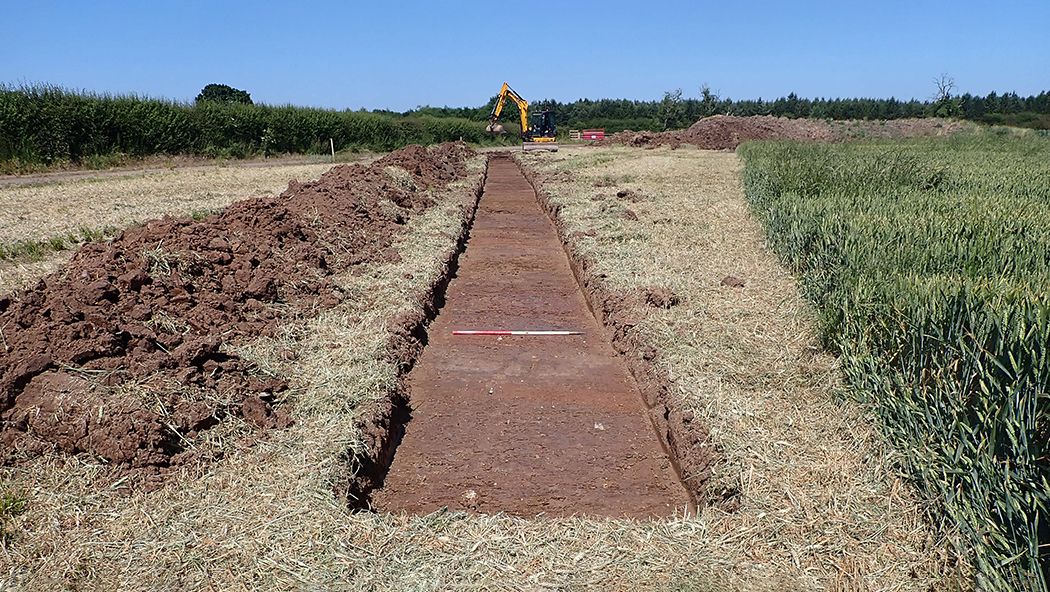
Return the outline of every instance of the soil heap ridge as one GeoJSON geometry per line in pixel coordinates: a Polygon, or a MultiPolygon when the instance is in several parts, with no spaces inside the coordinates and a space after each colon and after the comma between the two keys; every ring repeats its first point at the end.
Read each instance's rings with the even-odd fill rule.
{"type": "Polygon", "coordinates": [[[186,443],[227,416],[237,416],[264,429],[290,425],[289,413],[273,405],[287,385],[283,379],[267,376],[224,346],[274,331],[281,319],[298,310],[336,305],[344,296],[330,277],[357,264],[398,257],[391,246],[410,216],[434,204],[427,191],[466,176],[466,160],[475,153],[462,142],[430,147],[408,146],[367,165],[338,165],[311,183],[292,182],[279,197],[248,198],[201,219],[164,217],[126,230],[112,241],[81,246],[64,269],[42,279],[35,288],[0,297],[0,461],[11,463],[49,450],[96,455],[123,470],[142,470],[151,476],[195,456],[186,443]]]}
{"type": "Polygon", "coordinates": [[[734,149],[742,143],[751,140],[777,139],[816,142],[836,142],[865,137],[892,138],[937,136],[952,134],[964,128],[967,124],[938,118],[885,120],[859,120],[837,121],[802,118],[797,119],[769,116],[746,116],[716,115],[700,119],[686,130],[676,130],[661,132],[634,132],[629,130],[610,135],[606,141],[636,147],[653,147],[667,145],[674,147],[685,144],[713,150],[734,149]]]}

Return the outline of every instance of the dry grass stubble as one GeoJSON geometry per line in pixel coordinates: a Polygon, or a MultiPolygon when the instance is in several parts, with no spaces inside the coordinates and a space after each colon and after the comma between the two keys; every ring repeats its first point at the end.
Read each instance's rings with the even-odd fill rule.
{"type": "MultiPolygon", "coordinates": [[[[401,309],[419,307],[418,295],[440,273],[441,257],[458,235],[470,194],[470,183],[463,182],[439,199],[439,205],[411,221],[407,237],[397,246],[404,260],[396,264],[373,265],[359,275],[348,274],[338,279],[349,295],[342,306],[285,325],[279,337],[252,342],[239,349],[265,368],[293,377],[292,409],[298,424],[250,446],[242,437],[248,430],[232,425],[221,431],[234,437],[207,445],[224,448],[225,458],[204,470],[188,469],[162,491],[121,495],[106,480],[104,468],[83,458],[49,457],[19,469],[3,468],[4,488],[28,492],[30,509],[16,526],[16,544],[0,553],[0,581],[17,582],[27,589],[83,586],[92,589],[296,588],[301,582],[326,583],[341,571],[333,568],[339,540],[349,537],[347,512],[333,496],[330,484],[342,451],[357,445],[352,423],[355,405],[392,387],[397,369],[383,360],[387,334],[384,323],[401,309]],[[288,361],[287,351],[297,352],[295,361],[288,361]]],[[[473,161],[474,180],[482,172],[482,160],[473,161]]]]}
{"type": "Polygon", "coordinates": [[[670,309],[648,308],[638,298],[639,330],[662,354],[663,369],[672,378],[680,404],[704,420],[723,461],[716,465],[709,491],[739,491],[739,508],[734,511],[717,504],[705,509],[699,520],[713,555],[731,566],[728,577],[734,588],[748,589],[775,576],[791,582],[790,588],[865,590],[943,589],[954,585],[963,569],[953,564],[943,535],[928,523],[924,507],[895,470],[894,452],[883,445],[862,410],[833,396],[838,383],[835,359],[821,352],[812,330],[811,312],[799,297],[794,281],[765,247],[761,227],[749,214],[740,183],[741,164],[735,154],[695,150],[606,148],[564,150],[555,155],[527,155],[524,163],[547,174],[542,188],[559,207],[571,246],[581,257],[592,260],[611,292],[628,296],[652,287],[671,289],[682,301],[670,309]],[[720,285],[729,274],[744,280],[742,289],[720,285]],[[618,189],[630,189],[635,193],[618,198],[618,189]]]}
{"type": "Polygon", "coordinates": [[[342,451],[361,445],[353,431],[354,411],[362,401],[382,395],[396,380],[394,367],[384,360],[385,320],[419,305],[418,296],[438,275],[439,255],[452,244],[462,222],[464,193],[439,198],[439,205],[409,222],[410,232],[399,245],[401,263],[376,265],[340,279],[351,296],[339,307],[288,325],[277,338],[257,341],[240,348],[269,370],[293,377],[295,426],[248,447],[241,426],[227,426],[229,437],[208,444],[225,450],[225,458],[156,492],[125,495],[112,491],[99,466],[81,458],[50,457],[18,470],[2,469],[4,487],[28,493],[30,511],[12,521],[16,544],[0,551],[0,581],[29,590],[64,588],[100,589],[563,590],[657,590],[918,589],[935,582],[941,560],[914,501],[877,463],[887,457],[873,443],[860,416],[830,402],[831,364],[808,350],[809,338],[791,282],[764,252],[754,224],[742,211],[733,156],[613,150],[560,153],[551,160],[554,168],[574,168],[581,180],[550,186],[573,224],[602,231],[588,246],[610,266],[610,282],[665,281],[683,297],[684,304],[646,319],[644,326],[665,350],[678,352],[667,361],[685,401],[707,420],[730,460],[718,478],[743,488],[743,508],[734,514],[710,509],[697,518],[638,521],[610,519],[528,519],[443,512],[417,517],[348,512],[330,492],[342,451]],[[711,295],[705,280],[715,262],[693,250],[698,240],[711,243],[706,252],[741,249],[755,269],[729,265],[749,282],[743,293],[726,293],[724,305],[703,305],[711,295]],[[589,174],[620,175],[632,169],[632,186],[652,195],[654,201],[635,204],[640,221],[624,222],[613,208],[594,200],[589,174]],[[716,206],[745,230],[743,236],[726,236],[708,210],[716,206]],[[780,293],[747,295],[762,285],[760,270],[780,293]],[[759,359],[740,366],[740,352],[722,349],[734,343],[759,359]],[[768,296],[780,307],[757,315],[768,296]]]}
{"type": "Polygon", "coordinates": [[[702,544],[704,524],[679,520],[649,522],[597,519],[527,519],[442,512],[420,517],[351,513],[331,494],[342,452],[360,445],[352,426],[359,403],[382,395],[396,379],[394,366],[384,360],[385,321],[420,305],[417,298],[439,274],[440,254],[452,245],[463,222],[466,182],[456,194],[439,198],[439,205],[409,222],[410,232],[398,246],[402,262],[370,266],[364,273],[339,278],[349,295],[341,306],[287,325],[277,338],[258,340],[239,349],[269,370],[293,377],[292,409],[298,424],[252,444],[242,439],[250,430],[234,423],[214,430],[219,440],[197,444],[222,449],[226,456],[208,467],[188,468],[165,488],[151,493],[120,494],[105,476],[105,468],[86,459],[52,456],[18,469],[0,469],[4,490],[26,492],[30,511],[13,521],[14,545],[0,549],[0,589],[50,590],[62,588],[152,590],[214,589],[221,590],[465,590],[632,589],[711,589],[692,561],[711,552],[702,544]],[[295,360],[288,360],[287,350],[298,352],[295,360]]]}

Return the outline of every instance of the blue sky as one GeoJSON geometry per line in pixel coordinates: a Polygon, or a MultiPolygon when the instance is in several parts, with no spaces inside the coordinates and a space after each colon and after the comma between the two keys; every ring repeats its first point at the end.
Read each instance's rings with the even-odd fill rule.
{"type": "Polygon", "coordinates": [[[1012,1],[911,1],[679,2],[607,1],[597,2],[417,2],[117,1],[65,2],[2,0],[0,10],[5,24],[0,63],[0,83],[46,82],[73,88],[191,100],[205,83],[220,82],[250,91],[255,101],[341,108],[384,108],[403,110],[422,105],[482,105],[506,79],[528,99],[657,98],[670,89],[681,87],[687,96],[695,96],[702,82],[732,98],[776,97],[793,91],[802,96],[930,97],[935,76],[945,71],[955,78],[960,90],[983,94],[992,90],[1031,94],[1050,89],[1050,0],[1012,1]]]}

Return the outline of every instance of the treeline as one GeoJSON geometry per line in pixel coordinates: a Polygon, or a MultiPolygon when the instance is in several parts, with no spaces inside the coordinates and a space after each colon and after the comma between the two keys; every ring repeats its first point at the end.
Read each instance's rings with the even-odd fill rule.
{"type": "MultiPolygon", "coordinates": [[[[948,95],[931,101],[863,98],[829,99],[825,98],[809,99],[799,97],[794,93],[775,99],[735,100],[721,97],[705,88],[698,98],[683,97],[679,91],[666,93],[662,100],[582,99],[571,102],[544,100],[534,102],[533,109],[553,109],[561,127],[582,129],[592,127],[615,131],[626,129],[655,131],[687,127],[700,118],[718,114],[745,116],[760,115],[841,120],[852,119],[892,119],[934,117],[956,117],[980,122],[1050,129],[1050,92],[1024,97],[1012,92],[1003,94],[992,92],[985,96],[966,94],[956,96],[948,95]]],[[[422,107],[410,112],[438,117],[456,117],[481,121],[486,119],[495,101],[494,97],[484,106],[476,108],[422,107]]],[[[517,120],[516,109],[509,104],[503,119],[512,122],[517,120]]]]}
{"type": "Polygon", "coordinates": [[[465,118],[383,114],[285,106],[273,106],[204,101],[193,105],[157,99],[72,92],[54,87],[39,86],[14,89],[0,89],[0,168],[14,172],[38,165],[81,163],[92,157],[120,154],[135,158],[158,154],[236,157],[290,153],[327,153],[331,138],[337,150],[357,149],[390,150],[412,143],[426,144],[459,139],[480,144],[488,140],[483,123],[465,118]]]}
{"type": "MultiPolygon", "coordinates": [[[[460,139],[474,143],[513,141],[518,116],[516,106],[509,102],[502,119],[511,135],[498,141],[485,134],[485,124],[496,98],[479,107],[421,107],[407,112],[334,110],[207,100],[189,104],[159,99],[74,92],[46,85],[18,88],[0,88],[0,172],[13,172],[65,163],[82,164],[114,155],[136,158],[158,154],[221,157],[328,152],[330,138],[338,150],[358,149],[389,150],[411,143],[425,144],[460,139]]],[[[698,98],[683,98],[681,91],[669,92],[660,100],[582,99],[571,102],[544,100],[533,102],[534,111],[553,109],[562,132],[571,128],[603,128],[611,132],[627,129],[655,131],[687,127],[702,117],[719,114],[850,119],[889,119],[937,116],[959,117],[981,122],[1050,129],[1050,92],[1024,98],[1015,93],[953,96],[946,94],[936,101],[885,99],[805,99],[793,94],[773,100],[734,100],[717,96],[705,87],[698,98]]]]}

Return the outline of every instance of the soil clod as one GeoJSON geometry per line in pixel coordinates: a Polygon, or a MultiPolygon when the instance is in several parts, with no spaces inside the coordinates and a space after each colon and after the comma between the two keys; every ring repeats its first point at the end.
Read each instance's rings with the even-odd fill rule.
{"type": "Polygon", "coordinates": [[[661,287],[647,287],[642,290],[642,295],[647,305],[656,308],[669,309],[679,304],[679,298],[674,292],[669,289],[661,287]]]}
{"type": "Polygon", "coordinates": [[[745,283],[742,279],[732,275],[727,275],[720,280],[720,285],[729,287],[734,288],[740,288],[744,287],[745,283]]]}

